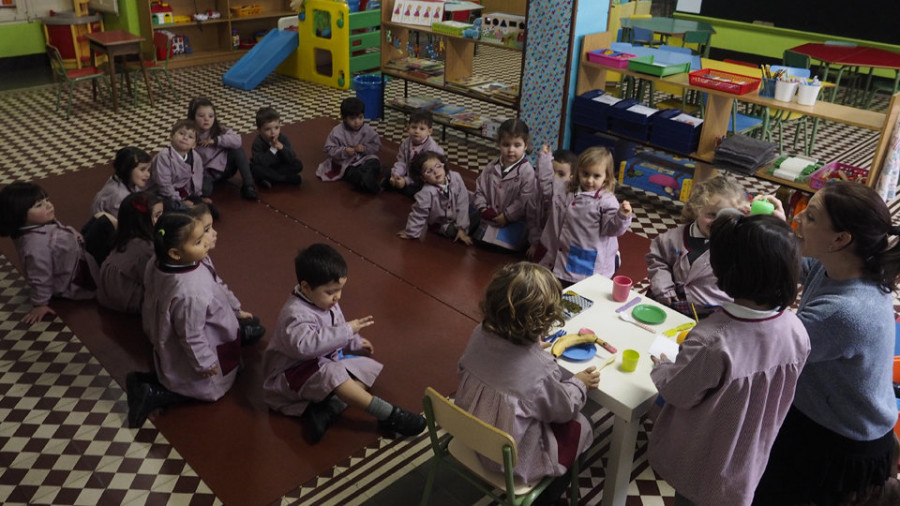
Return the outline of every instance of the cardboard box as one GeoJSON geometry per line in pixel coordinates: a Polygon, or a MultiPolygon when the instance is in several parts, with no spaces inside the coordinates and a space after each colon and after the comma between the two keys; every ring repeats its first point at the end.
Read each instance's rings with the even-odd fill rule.
{"type": "Polygon", "coordinates": [[[618,176],[619,183],[641,189],[648,192],[682,201],[687,201],[693,181],[694,162],[689,159],[679,157],[656,151],[643,151],[630,158],[620,170],[618,176]]]}

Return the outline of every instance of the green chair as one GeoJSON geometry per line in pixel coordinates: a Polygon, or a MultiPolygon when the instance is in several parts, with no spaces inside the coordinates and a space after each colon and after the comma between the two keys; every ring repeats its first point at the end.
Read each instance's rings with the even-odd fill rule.
{"type": "MultiPolygon", "coordinates": [[[[428,506],[437,473],[441,465],[445,465],[497,502],[510,506],[528,506],[540,495],[555,478],[547,477],[537,483],[528,484],[517,481],[513,474],[517,458],[517,445],[510,435],[484,422],[457,406],[429,386],[426,390],[423,401],[429,436],[435,457],[426,484],[421,502],[422,506],[428,506]],[[504,472],[495,472],[484,469],[478,457],[479,454],[503,466],[504,472]],[[448,437],[440,438],[437,429],[438,424],[448,433],[448,437]]],[[[576,506],[578,498],[578,480],[579,468],[577,458],[571,469],[570,506],[576,506]]]]}
{"type": "MultiPolygon", "coordinates": [[[[172,53],[172,47],[175,39],[160,31],[155,31],[153,35],[153,39],[155,59],[149,60],[143,62],[144,70],[150,75],[152,75],[156,84],[159,89],[163,88],[160,75],[164,77],[172,96],[177,101],[179,98],[168,71],[168,66],[172,53]],[[160,55],[165,55],[161,59],[160,55]]],[[[138,95],[136,89],[137,83],[143,80],[140,63],[134,62],[128,62],[125,67],[125,71],[131,75],[131,78],[134,82],[133,98],[136,105],[138,95]]]]}
{"type": "Polygon", "coordinates": [[[711,33],[707,31],[688,31],[684,33],[682,41],[682,47],[688,47],[688,44],[696,44],[696,48],[691,48],[695,55],[696,54],[708,59],[710,50],[711,33]]]}
{"type": "MultiPolygon", "coordinates": [[[[66,113],[66,118],[70,118],[72,103],[73,91],[76,84],[83,82],[90,82],[95,85],[99,81],[103,86],[102,91],[111,89],[109,83],[107,74],[96,67],[87,67],[79,69],[67,70],[64,65],[63,60],[59,51],[54,45],[46,44],[46,50],[53,73],[57,89],[56,111],[59,110],[63,87],[67,87],[67,93],[68,99],[66,113]]],[[[93,95],[96,99],[96,88],[94,88],[93,95]]]]}

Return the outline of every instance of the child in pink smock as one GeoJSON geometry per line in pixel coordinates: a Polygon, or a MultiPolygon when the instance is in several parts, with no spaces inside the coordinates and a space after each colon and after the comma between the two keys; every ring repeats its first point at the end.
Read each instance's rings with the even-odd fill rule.
{"type": "Polygon", "coordinates": [[[377,194],[380,190],[382,166],[377,154],[381,148],[380,138],[377,132],[365,122],[365,102],[355,97],[348,97],[342,101],[340,108],[342,123],[336,126],[328,135],[324,148],[324,152],[328,158],[317,167],[316,175],[324,181],[345,180],[358,190],[368,193],[377,194]]]}
{"type": "MultiPolygon", "coordinates": [[[[627,232],[632,220],[632,208],[628,201],[618,202],[614,194],[615,182],[612,156],[604,147],[587,148],[579,157],[576,172],[568,186],[554,177],[551,205],[548,218],[541,235],[540,243],[534,255],[535,261],[551,269],[556,277],[566,284],[574,283],[595,274],[611,277],[618,268],[618,237],[627,232]]],[[[545,146],[539,156],[539,165],[549,166],[550,162],[550,150],[545,146]]]]}
{"type": "Polygon", "coordinates": [[[91,207],[90,216],[94,216],[99,212],[105,212],[116,218],[121,203],[127,196],[135,192],[143,190],[150,180],[151,156],[141,149],[136,147],[128,146],[117,151],[113,164],[114,173],[95,196],[91,207]]]}
{"type": "Polygon", "coordinates": [[[308,423],[310,440],[314,443],[320,440],[328,428],[348,405],[373,415],[383,429],[409,436],[418,434],[425,429],[424,417],[391,404],[367,392],[384,366],[369,357],[375,351],[372,343],[359,335],[360,330],[375,323],[372,316],[346,321],[338,303],[347,278],[347,263],[335,249],[325,244],[314,244],[299,252],[295,260],[295,271],[298,282],[281,311],[264,356],[265,379],[263,384],[264,400],[271,409],[292,416],[304,416],[308,423]]]}
{"type": "Polygon", "coordinates": [[[682,211],[683,224],[655,237],[651,242],[650,250],[645,257],[647,264],[650,284],[649,295],[659,302],[670,306],[690,316],[696,310],[700,316],[706,316],[724,302],[730,302],[731,298],[718,286],[709,261],[709,244],[710,226],[721,209],[732,208],[750,212],[745,192],[738,182],[728,176],[717,176],[695,184],[682,211]]]}
{"type": "Polygon", "coordinates": [[[163,210],[162,201],[155,195],[144,192],[137,192],[125,197],[119,210],[117,231],[113,237],[112,250],[101,266],[97,286],[97,301],[104,307],[120,312],[140,314],[144,291],[143,278],[147,264],[153,256],[153,228],[163,210]]]}
{"type": "Polygon", "coordinates": [[[500,155],[498,159],[490,162],[477,177],[473,205],[480,214],[480,221],[472,237],[479,242],[514,251],[522,251],[527,247],[528,239],[527,214],[533,203],[535,189],[535,170],[525,156],[530,140],[528,126],[519,119],[511,119],[503,122],[498,129],[497,138],[500,155]]]}
{"type": "Polygon", "coordinates": [[[723,213],[712,223],[709,250],[711,266],[720,286],[735,302],[723,302],[723,309],[700,321],[684,341],[674,362],[664,355],[652,358],[655,365],[651,377],[664,403],[650,435],[648,455],[651,467],[676,489],[676,504],[723,505],[751,505],[755,489],[766,467],[770,450],[781,425],[791,406],[798,378],[810,351],[810,342],[804,325],[788,307],[795,300],[801,269],[800,248],[791,228],[779,217],[760,215],[747,217],[733,211],[723,213]]]}
{"type": "MultiPolygon", "coordinates": [[[[195,149],[199,129],[193,120],[183,119],[175,122],[171,130],[171,144],[153,157],[151,164],[151,178],[145,190],[155,192],[164,199],[166,210],[184,211],[193,204],[202,200],[203,176],[204,172],[202,159],[195,149]]],[[[212,201],[206,198],[207,203],[212,201]]]]}
{"type": "Polygon", "coordinates": [[[416,110],[409,115],[408,137],[401,142],[398,151],[397,159],[392,167],[388,178],[383,182],[382,186],[389,190],[393,189],[409,197],[413,197],[423,186],[422,180],[417,181],[410,172],[410,165],[418,154],[428,151],[444,155],[444,151],[432,136],[433,130],[433,120],[431,112],[424,110],[416,110]]]}
{"type": "Polygon", "coordinates": [[[431,229],[442,236],[471,245],[472,241],[467,233],[469,226],[469,195],[461,176],[457,173],[446,169],[446,157],[441,153],[426,151],[416,156],[412,161],[410,168],[411,175],[421,188],[415,195],[415,200],[408,218],[405,230],[398,232],[398,236],[404,239],[420,238],[424,236],[426,229],[431,229]]]}
{"type": "MultiPolygon", "coordinates": [[[[29,299],[34,307],[23,319],[24,323],[31,324],[41,320],[45,314],[56,314],[48,305],[53,296],[72,299],[89,299],[94,297],[96,288],[95,281],[98,269],[95,259],[88,253],[82,236],[74,228],[62,225],[56,218],[54,207],[44,189],[32,183],[17,182],[0,189],[0,236],[11,237],[20,259],[25,278],[31,289],[29,299]]],[[[106,241],[107,237],[98,240],[106,241]]]]}
{"type": "Polygon", "coordinates": [[[223,127],[218,120],[215,109],[210,99],[203,97],[196,97],[189,102],[188,119],[192,120],[198,125],[198,134],[196,151],[200,156],[204,169],[202,193],[206,197],[211,197],[214,183],[231,178],[236,172],[240,173],[242,179],[241,194],[244,199],[256,201],[258,197],[247,156],[243,149],[241,136],[229,128],[223,127]]]}
{"type": "MultiPolygon", "coordinates": [[[[587,389],[598,387],[601,373],[594,367],[589,367],[574,376],[562,371],[550,353],[541,345],[541,338],[546,335],[551,327],[562,323],[561,286],[548,269],[529,262],[520,262],[502,267],[492,278],[481,305],[485,318],[475,329],[460,360],[458,369],[459,381],[455,399],[456,404],[485,422],[511,435],[517,444],[518,458],[514,471],[516,478],[532,484],[548,476],[562,476],[593,441],[590,423],[581,411],[587,400],[587,389]]],[[[500,472],[498,464],[481,457],[482,465],[500,472]]]]}
{"type": "Polygon", "coordinates": [[[186,214],[166,213],[159,218],[154,231],[155,258],[147,264],[144,277],[144,298],[142,306],[143,330],[153,345],[155,374],[131,372],[126,379],[126,391],[128,395],[128,423],[131,428],[141,427],[150,412],[190,400],[213,402],[225,395],[234,383],[241,359],[238,321],[226,292],[216,280],[212,272],[200,263],[208,255],[209,242],[201,222],[186,214]]]}

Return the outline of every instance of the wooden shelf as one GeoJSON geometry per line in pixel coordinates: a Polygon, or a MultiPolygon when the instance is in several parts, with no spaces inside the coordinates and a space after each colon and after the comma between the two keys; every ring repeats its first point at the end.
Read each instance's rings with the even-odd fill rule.
{"type": "MultiPolygon", "coordinates": [[[[495,140],[495,137],[491,137],[483,135],[482,130],[470,128],[460,125],[453,124],[443,117],[435,115],[433,118],[433,122],[438,125],[460,131],[466,134],[475,136],[490,140],[495,140]]],[[[409,114],[414,110],[386,102],[385,107],[405,114],[409,114]]]]}
{"type": "Polygon", "coordinates": [[[265,19],[279,18],[291,16],[295,16],[298,14],[294,11],[280,11],[276,12],[264,12],[258,15],[238,17],[231,17],[230,19],[231,23],[235,23],[239,22],[250,21],[265,19]]]}
{"type": "Polygon", "coordinates": [[[754,175],[759,178],[777,183],[781,185],[786,186],[806,192],[813,193],[817,190],[811,188],[808,183],[800,183],[779,178],[772,175],[767,172],[767,168],[761,168],[754,175]]]}
{"type": "Polygon", "coordinates": [[[518,109],[519,101],[511,103],[509,102],[495,99],[454,87],[447,86],[444,84],[438,84],[418,77],[412,76],[403,72],[382,68],[381,72],[385,75],[412,82],[462,96],[497,105],[513,109],[518,109]]]}
{"type": "Polygon", "coordinates": [[[382,26],[386,29],[402,29],[429,34],[439,37],[444,37],[451,40],[455,40],[498,48],[520,53],[524,50],[522,48],[514,47],[483,40],[458,36],[432,30],[430,27],[421,25],[413,25],[390,22],[391,21],[383,21],[382,26]]]}
{"type": "Polygon", "coordinates": [[[180,29],[178,28],[201,28],[207,25],[213,25],[217,24],[228,23],[230,19],[222,17],[218,19],[202,21],[198,22],[194,21],[179,23],[175,23],[160,25],[154,25],[152,30],[180,29]]]}

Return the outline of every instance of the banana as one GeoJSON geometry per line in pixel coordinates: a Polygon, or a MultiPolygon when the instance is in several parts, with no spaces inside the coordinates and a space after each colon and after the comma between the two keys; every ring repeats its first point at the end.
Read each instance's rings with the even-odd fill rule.
{"type": "Polygon", "coordinates": [[[569,347],[585,343],[595,343],[600,344],[604,341],[600,340],[595,334],[582,333],[584,334],[568,334],[558,338],[552,346],[551,352],[554,357],[559,357],[569,347]]]}

